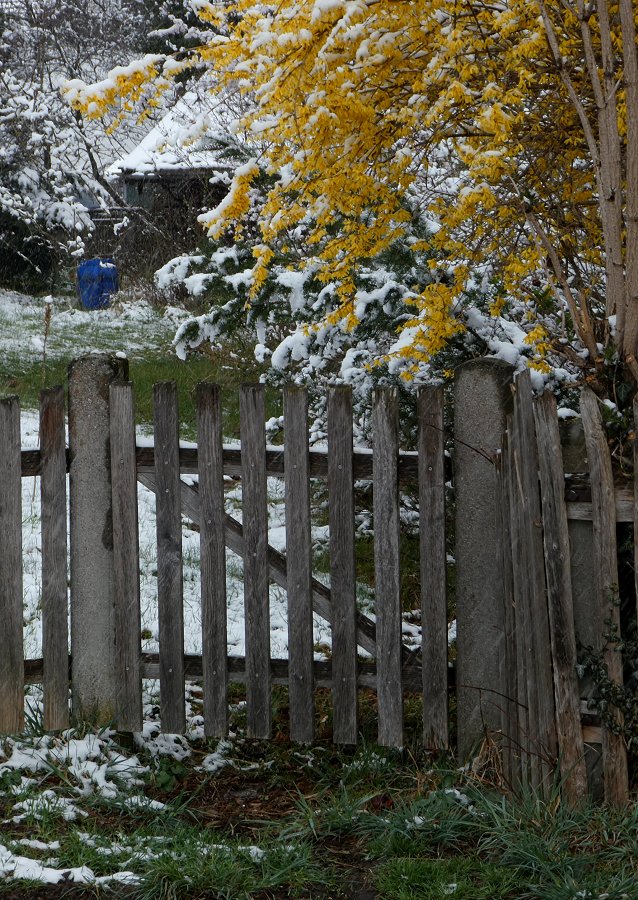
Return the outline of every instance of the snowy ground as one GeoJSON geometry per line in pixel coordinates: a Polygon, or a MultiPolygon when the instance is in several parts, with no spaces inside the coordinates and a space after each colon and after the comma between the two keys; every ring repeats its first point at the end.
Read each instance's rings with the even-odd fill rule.
{"type": "Polygon", "coordinates": [[[94,351],[146,355],[165,350],[169,347],[177,325],[187,314],[177,307],[167,307],[161,314],[147,302],[123,300],[112,309],[87,311],[73,305],[71,300],[59,297],[35,298],[14,292],[0,289],[0,365],[4,371],[21,371],[24,366],[41,361],[46,353],[46,359],[67,358],[71,347],[75,357],[94,351]],[[47,308],[50,307],[50,319],[47,327],[47,308]]]}

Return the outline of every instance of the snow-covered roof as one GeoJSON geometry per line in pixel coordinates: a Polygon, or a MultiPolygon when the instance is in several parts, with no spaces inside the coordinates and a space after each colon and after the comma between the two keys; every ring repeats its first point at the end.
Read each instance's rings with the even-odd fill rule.
{"type": "Polygon", "coordinates": [[[237,165],[223,158],[224,145],[228,143],[228,133],[223,130],[209,109],[204,108],[201,100],[194,92],[186,93],[133,150],[112,164],[107,171],[109,178],[124,175],[146,177],[156,174],[192,170],[233,170],[237,165]]]}

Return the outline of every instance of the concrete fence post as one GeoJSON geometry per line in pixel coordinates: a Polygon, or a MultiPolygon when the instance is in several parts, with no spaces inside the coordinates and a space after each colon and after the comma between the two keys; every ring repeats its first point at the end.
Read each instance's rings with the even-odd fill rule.
{"type": "Polygon", "coordinates": [[[112,381],[127,379],[128,361],[113,356],[94,354],[75,360],[69,367],[70,533],[72,695],[73,716],[77,720],[87,720],[100,725],[108,724],[114,718],[116,689],[113,542],[109,426],[109,386],[112,381]]]}
{"type": "Polygon", "coordinates": [[[458,753],[461,760],[466,760],[486,733],[500,729],[504,689],[500,668],[504,627],[503,592],[499,579],[499,535],[497,529],[497,484],[493,456],[501,446],[507,415],[512,409],[511,385],[514,367],[497,359],[478,359],[462,364],[455,371],[454,423],[457,644],[457,697],[458,753]]]}

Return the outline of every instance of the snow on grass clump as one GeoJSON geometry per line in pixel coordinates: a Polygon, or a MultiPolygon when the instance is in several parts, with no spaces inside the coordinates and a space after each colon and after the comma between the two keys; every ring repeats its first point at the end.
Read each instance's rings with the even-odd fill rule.
{"type": "Polygon", "coordinates": [[[97,885],[115,881],[123,883],[135,883],[140,879],[133,872],[116,872],[108,876],[96,877],[92,869],[86,866],[59,869],[44,865],[35,859],[14,854],[0,843],[0,877],[7,879],[35,881],[47,884],[68,883],[97,885]]]}
{"type": "Polygon", "coordinates": [[[129,791],[145,784],[142,778],[148,771],[148,767],[141,764],[137,756],[126,756],[112,739],[112,732],[89,733],[82,737],[77,736],[72,729],[58,735],[43,735],[31,740],[8,737],[3,741],[1,753],[5,760],[0,759],[0,781],[6,773],[24,771],[31,774],[44,773],[59,776],[73,793],[82,796],[97,794],[105,798],[115,798],[122,789],[129,791]]]}

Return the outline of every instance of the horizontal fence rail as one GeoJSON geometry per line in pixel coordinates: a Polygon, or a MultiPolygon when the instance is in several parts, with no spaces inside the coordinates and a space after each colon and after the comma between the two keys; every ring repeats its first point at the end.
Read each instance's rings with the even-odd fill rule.
{"type": "MultiPolygon", "coordinates": [[[[568,519],[590,521],[593,517],[590,485],[583,482],[583,475],[567,476],[565,478],[564,496],[568,519]]],[[[614,488],[616,522],[634,523],[634,488],[616,484],[614,488]]],[[[397,467],[399,484],[413,483],[418,477],[418,454],[413,451],[399,451],[397,467]]],[[[373,473],[371,451],[354,448],[353,453],[353,475],[356,480],[371,480],[373,473]]],[[[224,446],[222,450],[222,471],[224,476],[241,477],[241,448],[234,446],[224,446]]],[[[21,477],[37,477],[42,473],[41,449],[27,449],[21,451],[21,477]]],[[[155,447],[136,446],[136,467],[138,475],[153,474],[155,470],[155,447]]],[[[198,449],[190,447],[179,447],[180,475],[196,475],[199,470],[198,449]]],[[[327,450],[311,449],[309,453],[309,478],[327,478],[327,450]]],[[[285,477],[283,450],[266,447],[266,473],[268,477],[285,477]]],[[[69,468],[69,453],[66,449],[66,472],[69,468]]],[[[446,480],[450,479],[451,473],[446,466],[446,480]]]]}

